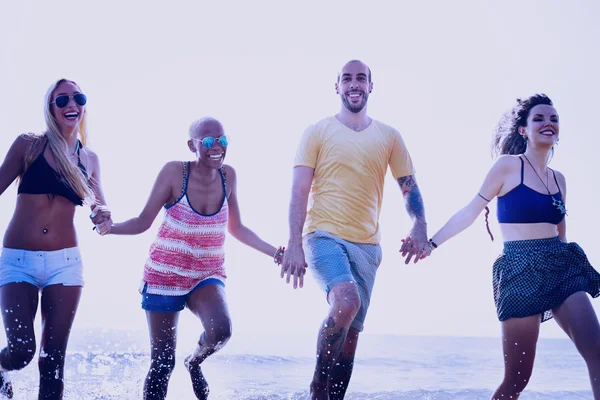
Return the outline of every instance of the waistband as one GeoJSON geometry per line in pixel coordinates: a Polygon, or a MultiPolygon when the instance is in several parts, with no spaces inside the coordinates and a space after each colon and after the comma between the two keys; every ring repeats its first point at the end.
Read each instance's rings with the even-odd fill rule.
{"type": "Polygon", "coordinates": [[[38,251],[7,248],[1,248],[0,257],[4,257],[21,260],[28,260],[39,259],[51,261],[71,261],[76,258],[81,258],[79,246],[51,251],[38,251]]]}
{"type": "Polygon", "coordinates": [[[553,250],[558,249],[564,244],[557,236],[550,238],[534,239],[526,240],[506,241],[503,243],[505,252],[524,252],[540,250],[553,250]]]}

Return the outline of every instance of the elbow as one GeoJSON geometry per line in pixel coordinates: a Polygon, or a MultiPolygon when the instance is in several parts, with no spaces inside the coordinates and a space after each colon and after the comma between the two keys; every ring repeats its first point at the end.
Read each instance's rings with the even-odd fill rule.
{"type": "Polygon", "coordinates": [[[138,218],[137,230],[138,232],[136,233],[143,233],[150,229],[150,228],[152,225],[152,221],[148,221],[144,219],[140,218],[138,218]]]}
{"type": "Polygon", "coordinates": [[[231,235],[232,236],[237,239],[239,238],[241,227],[237,225],[231,225],[229,226],[228,227],[228,231],[231,235]]]}

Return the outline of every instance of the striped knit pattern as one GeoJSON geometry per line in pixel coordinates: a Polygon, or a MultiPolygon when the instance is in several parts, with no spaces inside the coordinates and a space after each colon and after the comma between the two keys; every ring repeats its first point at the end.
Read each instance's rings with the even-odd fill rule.
{"type": "Polygon", "coordinates": [[[144,274],[140,292],[147,283],[147,293],[153,294],[178,296],[187,294],[200,282],[210,278],[214,278],[225,282],[226,277],[224,265],[224,252],[225,232],[228,220],[228,206],[226,195],[221,209],[214,215],[201,215],[192,208],[187,197],[187,175],[182,196],[177,202],[166,209],[163,222],[159,229],[157,237],[150,249],[150,253],[144,268],[144,274]]]}

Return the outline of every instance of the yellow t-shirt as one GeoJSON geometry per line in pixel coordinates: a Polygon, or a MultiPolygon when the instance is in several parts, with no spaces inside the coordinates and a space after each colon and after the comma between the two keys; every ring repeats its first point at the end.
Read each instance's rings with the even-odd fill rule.
{"type": "Polygon", "coordinates": [[[345,240],[360,243],[380,243],[379,218],[382,201],[385,175],[389,164],[394,179],[414,174],[414,169],[410,155],[398,131],[391,127],[375,120],[365,130],[358,132],[352,130],[341,123],[336,117],[332,115],[307,128],[300,142],[293,166],[307,166],[315,169],[304,232],[304,235],[321,229],[345,240]]]}

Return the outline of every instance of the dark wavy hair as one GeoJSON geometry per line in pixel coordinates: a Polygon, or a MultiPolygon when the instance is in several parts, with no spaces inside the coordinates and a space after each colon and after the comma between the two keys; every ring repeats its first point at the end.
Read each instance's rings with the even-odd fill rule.
{"type": "Polygon", "coordinates": [[[554,106],[551,100],[546,94],[535,94],[525,99],[517,99],[517,103],[507,112],[503,115],[498,124],[494,133],[492,143],[492,154],[494,158],[500,155],[509,154],[517,155],[525,152],[527,144],[519,132],[519,127],[523,127],[527,126],[527,120],[532,108],[538,105],[547,105],[554,106]]]}
{"type": "MultiPolygon", "coordinates": [[[[527,122],[531,109],[538,105],[547,105],[554,106],[551,100],[547,95],[543,94],[535,94],[525,99],[518,99],[515,105],[503,115],[498,123],[493,136],[492,145],[492,156],[495,158],[501,155],[508,154],[516,155],[524,153],[527,147],[527,143],[519,132],[519,127],[523,127],[527,126],[527,122]]],[[[489,207],[485,206],[485,220],[488,233],[493,242],[494,238],[490,229],[488,219],[489,211],[489,207]]]]}

